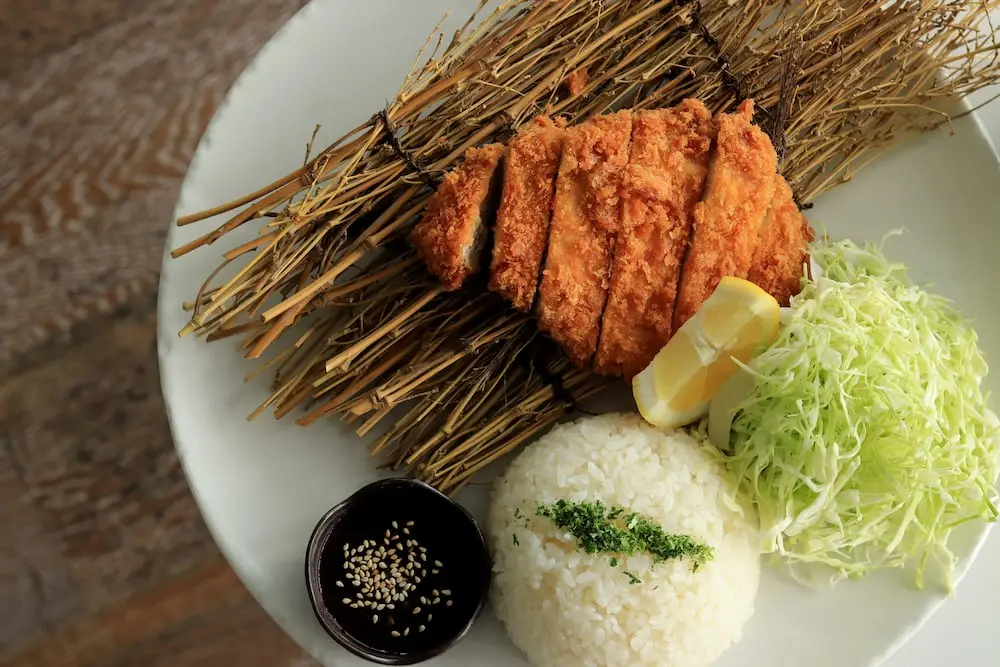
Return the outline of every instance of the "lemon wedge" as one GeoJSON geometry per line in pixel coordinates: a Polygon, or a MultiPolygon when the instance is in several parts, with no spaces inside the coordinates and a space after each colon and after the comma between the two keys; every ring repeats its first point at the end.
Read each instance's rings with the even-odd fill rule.
{"type": "Polygon", "coordinates": [[[780,309],[776,300],[764,290],[749,281],[732,277],[724,277],[715,290],[694,315],[678,330],[647,367],[633,378],[633,395],[642,418],[660,428],[675,428],[692,422],[704,415],[712,398],[738,367],[735,360],[746,363],[759,347],[774,340],[779,327],[780,309]]]}

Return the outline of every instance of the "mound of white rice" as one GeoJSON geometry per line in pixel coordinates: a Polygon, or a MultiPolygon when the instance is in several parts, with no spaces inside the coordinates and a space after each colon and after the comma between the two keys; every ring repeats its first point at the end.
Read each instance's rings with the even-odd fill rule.
{"type": "Polygon", "coordinates": [[[519,455],[493,489],[489,523],[494,559],[493,606],[512,640],[536,667],[635,667],[644,665],[683,667],[707,665],[741,637],[743,626],[752,614],[761,569],[756,537],[728,490],[721,468],[692,436],[682,433],[666,433],[650,426],[634,415],[610,414],[559,426],[519,455]],[[715,549],[714,558],[694,572],[688,559],[654,563],[647,554],[620,558],[614,567],[609,556],[580,551],[574,538],[548,519],[536,516],[538,504],[559,501],[599,501],[645,515],[671,534],[685,534],[715,549]],[[626,570],[642,581],[633,583],[626,570]]]}

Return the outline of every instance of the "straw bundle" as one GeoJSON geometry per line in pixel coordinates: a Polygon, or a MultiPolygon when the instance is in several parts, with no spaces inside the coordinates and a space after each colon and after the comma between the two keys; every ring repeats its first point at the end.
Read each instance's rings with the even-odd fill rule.
{"type": "Polygon", "coordinates": [[[531,439],[607,382],[575,368],[538,333],[530,318],[512,312],[479,284],[446,294],[424,270],[404,241],[442,172],[452,167],[468,147],[508,137],[536,113],[562,114],[573,122],[620,107],[663,107],[696,96],[717,112],[748,96],[758,104],[758,119],[782,155],[782,169],[802,205],[844,180],[901,137],[949,122],[937,103],[965,95],[1000,79],[996,42],[987,15],[997,2],[811,0],[798,3],[712,0],[523,0],[507,2],[484,18],[474,17],[447,42],[430,40],[392,102],[290,174],[238,200],[178,221],[181,226],[238,209],[225,223],[172,253],[177,257],[217,241],[244,224],[260,224],[257,238],[229,250],[187,308],[192,318],[183,331],[216,340],[242,335],[241,348],[251,360],[274,353],[260,369],[274,372],[273,392],[253,417],[270,408],[279,418],[304,407],[297,422],[304,425],[332,415],[346,420],[362,435],[382,429],[370,448],[387,461],[449,492],[465,485],[480,469],[531,439]],[[214,276],[231,263],[240,267],[234,278],[217,282],[214,276]]]}

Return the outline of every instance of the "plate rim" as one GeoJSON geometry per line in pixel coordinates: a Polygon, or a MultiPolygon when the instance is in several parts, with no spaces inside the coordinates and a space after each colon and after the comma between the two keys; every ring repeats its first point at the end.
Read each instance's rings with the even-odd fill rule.
{"type": "Polygon", "coordinates": [[[176,338],[179,332],[167,330],[165,311],[170,306],[162,297],[168,274],[167,268],[174,260],[171,255],[178,229],[176,222],[192,187],[192,175],[198,175],[205,154],[210,150],[214,133],[223,122],[227,111],[246,87],[249,80],[257,74],[259,63],[273,51],[324,2],[342,3],[348,0],[309,0],[280,26],[254,55],[229,87],[206,126],[189,163],[171,213],[160,266],[160,274],[157,282],[156,333],[159,380],[170,434],[188,489],[195,501],[200,516],[217,548],[244,588],[267,615],[299,648],[316,660],[314,650],[301,641],[290,620],[275,612],[265,600],[256,583],[243,571],[229,544],[221,538],[215,515],[210,512],[188,469],[187,451],[178,435],[177,419],[171,389],[173,382],[167,359],[171,346],[164,344],[164,338],[176,338]]]}

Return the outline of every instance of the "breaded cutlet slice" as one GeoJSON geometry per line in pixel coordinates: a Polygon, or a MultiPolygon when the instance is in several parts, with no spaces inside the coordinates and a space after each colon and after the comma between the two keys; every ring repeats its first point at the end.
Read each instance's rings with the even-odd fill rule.
{"type": "Polygon", "coordinates": [[[778,173],[775,180],[775,189],[770,208],[761,227],[750,270],[747,279],[771,294],[783,306],[789,305],[790,298],[800,293],[804,267],[809,262],[809,245],[814,239],[814,232],[794,201],[792,189],[784,178],[778,173]]]}
{"type": "Polygon", "coordinates": [[[503,192],[494,229],[493,255],[489,288],[507,299],[517,310],[528,311],[533,304],[548,236],[556,176],[561,156],[564,131],[562,122],[555,122],[547,116],[539,116],[526,126],[508,143],[508,152],[504,162],[504,177],[503,192]]]}
{"type": "Polygon", "coordinates": [[[753,257],[760,228],[774,194],[777,157],[770,139],[761,129],[752,124],[753,102],[745,99],[734,114],[719,114],[716,119],[717,137],[710,160],[709,171],[702,201],[695,205],[692,240],[684,263],[674,318],[674,330],[679,329],[698,309],[711,294],[724,276],[747,278],[753,257]]]}
{"type": "Polygon", "coordinates": [[[465,152],[463,163],[446,175],[436,191],[430,198],[422,218],[411,233],[410,238],[420,257],[448,290],[458,289],[469,276],[478,272],[481,267],[481,260],[492,222],[495,201],[493,196],[498,185],[495,175],[499,175],[498,167],[506,149],[502,144],[491,144],[478,148],[471,148],[465,152]]]}
{"type": "Polygon", "coordinates": [[[622,225],[615,250],[609,294],[603,318],[595,368],[598,373],[625,377],[629,380],[646,366],[671,337],[674,308],[683,259],[688,247],[695,205],[701,198],[707,173],[711,143],[715,130],[710,112],[700,101],[688,99],[675,108],[636,112],[634,116],[629,164],[622,190],[622,225]]]}
{"type": "Polygon", "coordinates": [[[633,115],[629,110],[598,116],[566,130],[556,187],[547,253],[538,298],[537,318],[539,327],[561,346],[573,362],[582,367],[588,366],[597,347],[600,322],[607,295],[612,257],[620,223],[620,186],[627,165],[633,115]]]}

